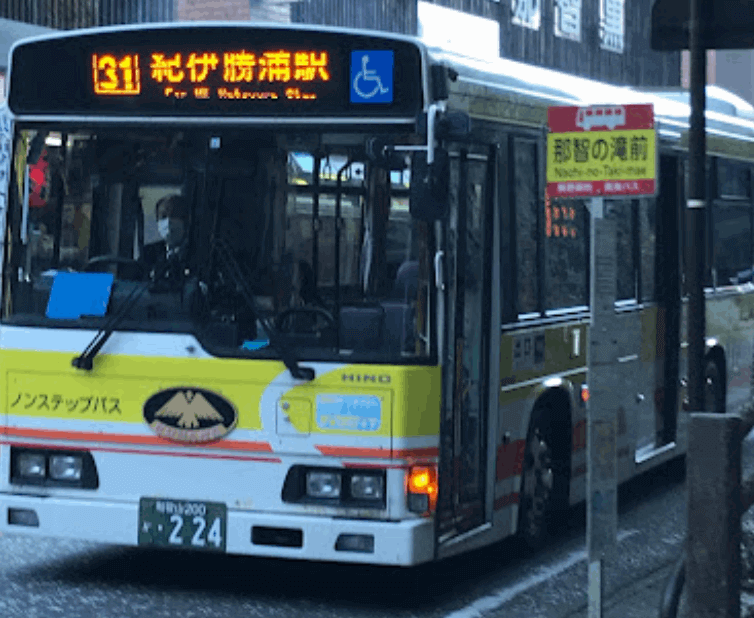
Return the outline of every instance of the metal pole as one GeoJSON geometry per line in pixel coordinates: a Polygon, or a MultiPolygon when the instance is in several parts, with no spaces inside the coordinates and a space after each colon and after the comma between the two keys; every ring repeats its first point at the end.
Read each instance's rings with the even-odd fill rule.
{"type": "Polygon", "coordinates": [[[706,240],[706,176],[705,153],[706,149],[705,120],[706,51],[701,36],[702,16],[706,0],[690,0],[689,42],[690,54],[690,100],[691,104],[689,138],[689,182],[687,200],[687,218],[686,263],[689,298],[688,349],[689,402],[691,411],[704,411],[704,346],[705,330],[704,283],[707,245],[706,240]]]}
{"type": "Polygon", "coordinates": [[[590,396],[587,405],[587,444],[588,454],[587,477],[587,535],[588,571],[588,618],[603,618],[604,564],[615,559],[617,527],[616,436],[616,398],[611,373],[617,357],[617,341],[614,334],[617,330],[615,309],[617,270],[615,221],[605,218],[603,197],[591,198],[591,255],[590,296],[591,321],[587,354],[590,396]]]}

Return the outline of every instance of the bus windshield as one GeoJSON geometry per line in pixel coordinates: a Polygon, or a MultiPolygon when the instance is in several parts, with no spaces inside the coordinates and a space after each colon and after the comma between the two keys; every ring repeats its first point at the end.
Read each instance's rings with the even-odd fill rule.
{"type": "Polygon", "coordinates": [[[22,127],[15,132],[9,215],[9,242],[5,253],[3,322],[31,326],[98,329],[119,312],[117,330],[192,333],[207,350],[219,356],[279,357],[271,339],[280,338],[302,358],[324,360],[346,356],[352,361],[387,362],[429,359],[429,317],[430,227],[409,215],[411,157],[400,155],[378,164],[365,157],[366,136],[346,134],[291,135],[237,131],[219,132],[180,130],[41,130],[22,127]],[[104,300],[92,310],[89,292],[93,280],[107,282],[104,300]]]}

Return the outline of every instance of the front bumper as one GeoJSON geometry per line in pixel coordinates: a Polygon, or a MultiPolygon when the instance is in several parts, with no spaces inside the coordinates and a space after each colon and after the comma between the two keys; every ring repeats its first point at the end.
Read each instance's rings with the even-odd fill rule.
{"type": "MultiPolygon", "coordinates": [[[[431,519],[422,519],[393,522],[366,520],[335,519],[330,517],[303,515],[289,515],[229,509],[227,513],[227,553],[257,556],[401,566],[409,566],[431,561],[434,557],[434,527],[431,519]],[[302,547],[288,547],[253,544],[251,531],[254,526],[295,529],[302,532],[302,547]],[[340,534],[355,534],[374,535],[374,551],[370,553],[335,550],[336,542],[340,534]]],[[[7,494],[0,494],[0,532],[53,537],[132,546],[137,546],[139,510],[138,503],[7,494]],[[39,526],[10,524],[12,509],[35,512],[39,526]]]]}

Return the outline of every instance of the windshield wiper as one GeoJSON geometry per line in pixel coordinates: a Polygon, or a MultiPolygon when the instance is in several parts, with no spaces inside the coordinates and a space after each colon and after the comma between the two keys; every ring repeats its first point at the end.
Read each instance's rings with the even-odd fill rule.
{"type": "Polygon", "coordinates": [[[267,335],[270,346],[278,352],[284,365],[295,379],[310,381],[317,377],[313,368],[300,366],[294,352],[279,336],[270,319],[264,317],[247,285],[245,277],[240,265],[225,241],[221,238],[216,238],[214,245],[214,251],[231,278],[236,287],[240,292],[244,300],[256,318],[262,325],[267,335]]]}
{"type": "Polygon", "coordinates": [[[72,359],[72,366],[79,369],[91,371],[93,367],[93,359],[99,352],[117,327],[122,321],[145,291],[149,288],[151,281],[146,281],[139,286],[134,288],[126,298],[117,312],[112,315],[100,329],[81,354],[72,359]]]}

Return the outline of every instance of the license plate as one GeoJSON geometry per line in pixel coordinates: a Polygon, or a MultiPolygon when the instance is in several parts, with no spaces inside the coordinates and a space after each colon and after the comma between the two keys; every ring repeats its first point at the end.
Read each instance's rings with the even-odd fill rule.
{"type": "Polygon", "coordinates": [[[227,514],[226,504],[200,501],[150,498],[142,498],[140,502],[138,540],[138,545],[147,545],[224,552],[226,548],[227,514]]]}

